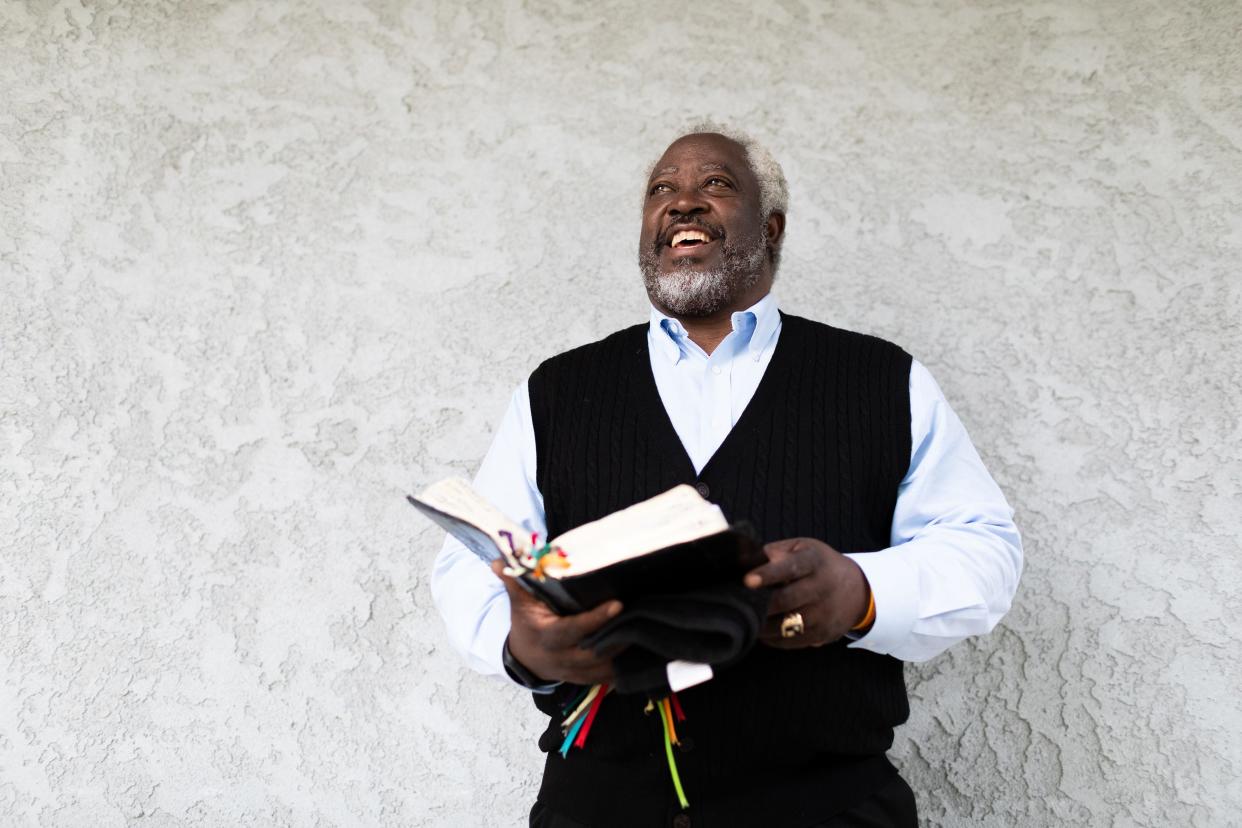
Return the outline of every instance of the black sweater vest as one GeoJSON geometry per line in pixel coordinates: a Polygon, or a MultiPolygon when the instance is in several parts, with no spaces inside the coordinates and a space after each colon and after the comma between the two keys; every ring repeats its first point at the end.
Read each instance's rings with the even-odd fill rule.
{"type": "MultiPolygon", "coordinates": [[[[732,520],[749,520],[764,542],[793,537],[819,538],[843,553],[887,548],[897,493],[910,461],[909,355],[889,342],[783,314],[782,329],[772,359],[749,405],[716,453],[697,476],[663,407],[649,365],[646,326],[636,326],[545,361],[528,383],[537,450],[537,476],[551,537],[684,483],[694,484],[732,520]]],[[[900,661],[838,644],[783,652],[759,645],[739,664],[678,695],[685,713],[677,761],[694,825],[807,826],[864,799],[894,772],[883,755],[909,711],[900,661]]],[[[561,708],[578,688],[562,687],[558,693],[534,698],[551,720],[539,746],[549,752],[540,799],[552,810],[588,825],[665,826],[678,810],[664,752],[659,716],[643,714],[645,699],[612,694],[602,703],[585,748],[559,756],[561,708]]]]}

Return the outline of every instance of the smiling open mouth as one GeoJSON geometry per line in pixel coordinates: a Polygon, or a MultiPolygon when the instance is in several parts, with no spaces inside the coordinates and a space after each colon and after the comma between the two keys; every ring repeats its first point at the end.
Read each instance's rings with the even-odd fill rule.
{"type": "Polygon", "coordinates": [[[673,234],[669,242],[669,246],[673,248],[688,248],[695,247],[709,243],[712,239],[707,232],[699,230],[688,229],[684,230],[680,230],[673,234]]]}

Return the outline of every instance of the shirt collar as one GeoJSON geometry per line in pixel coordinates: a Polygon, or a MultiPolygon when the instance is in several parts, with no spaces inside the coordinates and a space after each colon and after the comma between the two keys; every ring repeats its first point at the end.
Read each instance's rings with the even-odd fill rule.
{"type": "MultiPolygon", "coordinates": [[[[779,308],[775,296],[769,292],[763,298],[746,310],[733,313],[731,318],[733,331],[745,342],[745,346],[750,355],[757,360],[780,326],[779,308]]],[[[686,353],[688,334],[678,320],[662,313],[652,305],[649,324],[649,339],[660,354],[675,365],[686,353]]]]}

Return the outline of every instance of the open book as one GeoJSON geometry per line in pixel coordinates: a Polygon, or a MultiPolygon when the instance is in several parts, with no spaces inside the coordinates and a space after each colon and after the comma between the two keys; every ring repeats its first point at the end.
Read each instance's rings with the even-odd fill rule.
{"type": "Polygon", "coordinates": [[[730,525],[719,507],[703,499],[693,487],[682,484],[660,495],[571,530],[547,543],[531,536],[482,497],[464,480],[452,477],[432,485],[408,501],[451,534],[487,564],[499,558],[520,583],[562,615],[584,611],[612,598],[627,600],[645,595],[678,593],[729,581],[738,583],[745,572],[767,561],[760,545],[747,525],[730,525]]]}

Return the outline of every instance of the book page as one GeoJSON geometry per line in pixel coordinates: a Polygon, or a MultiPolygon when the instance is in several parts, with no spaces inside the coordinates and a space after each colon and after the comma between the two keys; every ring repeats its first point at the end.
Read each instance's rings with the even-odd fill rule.
{"type": "Polygon", "coordinates": [[[474,489],[469,482],[460,478],[450,478],[435,483],[423,490],[415,500],[481,530],[494,541],[498,549],[508,554],[510,544],[500,535],[502,531],[510,532],[519,549],[529,545],[529,537],[521,527],[504,515],[474,489]]]}
{"type": "Polygon", "coordinates": [[[727,530],[729,525],[720,508],[701,497],[693,487],[683,484],[653,498],[569,531],[552,542],[564,550],[570,564],[567,569],[548,572],[551,577],[569,577],[582,574],[673,545],[694,540],[727,530]]]}

